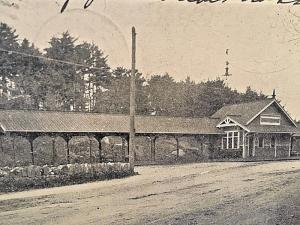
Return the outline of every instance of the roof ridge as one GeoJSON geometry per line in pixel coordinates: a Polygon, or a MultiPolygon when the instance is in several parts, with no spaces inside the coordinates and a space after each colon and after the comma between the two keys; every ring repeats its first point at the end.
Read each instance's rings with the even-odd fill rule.
{"type": "MultiPolygon", "coordinates": [[[[23,112],[36,113],[58,113],[77,114],[82,114],[97,115],[116,116],[124,116],[129,117],[129,114],[113,113],[103,113],[99,112],[79,111],[67,111],[49,110],[45,110],[27,109],[0,109],[0,113],[2,111],[23,112]]],[[[173,116],[155,115],[136,115],[136,117],[151,118],[165,118],[170,119],[168,118],[181,119],[206,119],[210,120],[211,119],[216,119],[214,118],[210,118],[209,116],[203,117],[191,117],[177,116],[173,116]]]]}
{"type": "Polygon", "coordinates": [[[110,113],[91,112],[87,111],[67,111],[49,110],[45,110],[27,109],[0,109],[0,111],[24,112],[42,113],[60,113],[77,114],[85,114],[102,115],[119,116],[129,116],[129,114],[114,113],[108,114],[110,113]]]}
{"type": "Polygon", "coordinates": [[[272,101],[275,99],[267,98],[265,99],[257,100],[246,102],[236,103],[225,105],[222,107],[233,106],[240,105],[254,103],[266,101],[271,100],[272,101]]]}

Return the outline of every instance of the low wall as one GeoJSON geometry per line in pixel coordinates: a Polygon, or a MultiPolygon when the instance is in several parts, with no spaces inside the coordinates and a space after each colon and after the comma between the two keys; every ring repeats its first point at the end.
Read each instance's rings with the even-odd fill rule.
{"type": "Polygon", "coordinates": [[[240,149],[237,150],[233,149],[225,149],[215,148],[211,148],[210,153],[210,159],[217,159],[215,160],[222,159],[233,159],[242,158],[242,150],[240,149]]]}
{"type": "Polygon", "coordinates": [[[83,183],[90,181],[118,178],[129,176],[134,174],[134,171],[131,170],[128,163],[105,163],[83,164],[78,164],[74,163],[76,164],[71,164],[55,166],[38,166],[34,165],[22,167],[13,167],[15,168],[6,167],[0,168],[0,192],[9,192],[18,191],[35,188],[41,188],[58,186],[83,183]]]}

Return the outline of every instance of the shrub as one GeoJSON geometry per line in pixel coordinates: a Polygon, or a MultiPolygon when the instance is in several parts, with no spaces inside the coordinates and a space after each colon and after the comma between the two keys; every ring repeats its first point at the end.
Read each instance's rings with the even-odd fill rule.
{"type": "Polygon", "coordinates": [[[60,165],[56,167],[49,167],[46,165],[42,167],[33,165],[24,167],[20,167],[10,168],[8,167],[0,168],[0,192],[9,192],[20,191],[28,189],[37,188],[42,188],[66,185],[82,183],[92,181],[126,177],[134,174],[134,172],[130,170],[130,167],[128,163],[111,163],[79,164],[75,163],[75,164],[60,165]]]}

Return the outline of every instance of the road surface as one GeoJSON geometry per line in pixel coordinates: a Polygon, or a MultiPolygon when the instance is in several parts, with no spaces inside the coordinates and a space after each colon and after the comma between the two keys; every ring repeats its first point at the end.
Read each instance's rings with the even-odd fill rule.
{"type": "Polygon", "coordinates": [[[0,224],[10,225],[43,224],[80,224],[84,225],[93,224],[188,224],[268,224],[272,225],[279,224],[285,225],[292,224],[300,224],[300,161],[283,161],[277,162],[244,163],[240,162],[204,163],[195,164],[163,166],[135,167],[139,175],[128,178],[62,187],[6,194],[0,195],[0,224]]]}

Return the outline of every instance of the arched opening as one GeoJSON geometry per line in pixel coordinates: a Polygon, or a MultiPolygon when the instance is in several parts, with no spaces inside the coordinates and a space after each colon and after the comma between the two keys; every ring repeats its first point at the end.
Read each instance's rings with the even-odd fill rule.
{"type": "Polygon", "coordinates": [[[0,138],[0,165],[3,166],[21,166],[30,165],[31,163],[30,145],[27,139],[21,136],[11,136],[1,135],[0,138]]]}
{"type": "Polygon", "coordinates": [[[53,158],[56,156],[53,154],[52,143],[52,138],[49,136],[45,135],[37,137],[33,140],[33,144],[34,160],[34,164],[37,165],[49,165],[53,164],[53,158]]]}
{"type": "Polygon", "coordinates": [[[99,161],[99,146],[98,142],[94,137],[90,136],[73,136],[69,141],[68,148],[69,146],[69,159],[70,163],[91,163],[99,161]]]}
{"type": "Polygon", "coordinates": [[[161,136],[156,139],[156,146],[155,161],[168,162],[173,162],[177,160],[177,142],[175,138],[171,136],[161,136]]]}
{"type": "Polygon", "coordinates": [[[151,155],[151,137],[141,136],[137,136],[135,139],[136,144],[135,155],[135,161],[141,162],[145,162],[150,161],[152,160],[151,155]]]}
{"type": "Polygon", "coordinates": [[[34,163],[36,165],[54,165],[65,164],[67,163],[66,150],[65,145],[66,147],[66,144],[65,139],[59,136],[53,136],[43,135],[45,136],[40,136],[35,138],[33,141],[34,163]]]}
{"type": "Polygon", "coordinates": [[[101,143],[102,154],[102,158],[104,162],[125,162],[127,157],[128,157],[128,143],[125,137],[117,136],[106,136],[102,138],[101,143]]]}
{"type": "Polygon", "coordinates": [[[205,138],[203,137],[189,136],[184,136],[179,138],[180,142],[179,143],[179,160],[183,162],[194,162],[201,161],[203,160],[207,150],[207,144],[205,144],[205,138]]]}
{"type": "Polygon", "coordinates": [[[51,138],[52,144],[52,151],[54,155],[53,160],[53,164],[55,165],[66,164],[67,162],[67,157],[66,142],[64,138],[60,136],[55,136],[51,138]]]}

